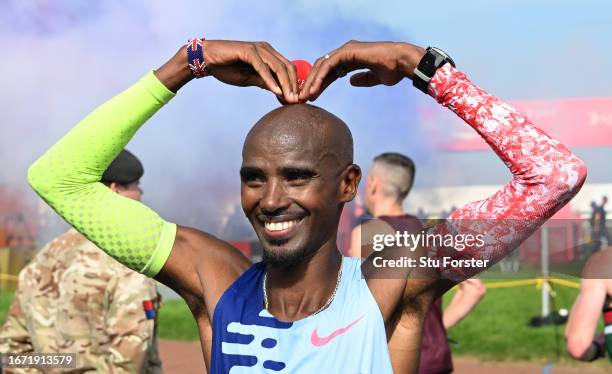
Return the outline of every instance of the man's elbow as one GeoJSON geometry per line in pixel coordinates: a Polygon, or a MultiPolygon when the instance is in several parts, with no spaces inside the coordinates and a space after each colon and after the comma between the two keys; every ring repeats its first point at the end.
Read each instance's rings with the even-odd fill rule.
{"type": "Polygon", "coordinates": [[[572,154],[569,158],[568,161],[559,166],[560,168],[559,178],[550,186],[550,191],[557,191],[552,193],[557,196],[556,200],[560,202],[567,202],[573,198],[580,190],[586,179],[587,175],[587,168],[585,163],[575,155],[572,154]]]}
{"type": "Polygon", "coordinates": [[[474,297],[479,301],[483,299],[485,297],[486,293],[486,288],[485,284],[480,281],[475,285],[473,292],[474,292],[474,297]]]}
{"type": "Polygon", "coordinates": [[[572,154],[573,158],[571,163],[570,172],[570,176],[568,179],[568,187],[574,194],[578,192],[584,183],[586,179],[587,175],[587,167],[583,160],[576,156],[572,154]]]}
{"type": "Polygon", "coordinates": [[[569,355],[573,358],[577,360],[584,360],[584,357],[591,345],[591,340],[581,336],[568,336],[566,340],[566,349],[569,355]]]}
{"type": "Polygon", "coordinates": [[[464,283],[464,292],[469,295],[471,299],[472,299],[477,303],[485,297],[486,293],[486,287],[484,283],[478,279],[474,278],[464,283]]]}
{"type": "Polygon", "coordinates": [[[43,156],[37,160],[28,168],[27,175],[27,181],[31,188],[41,197],[48,202],[48,198],[53,195],[58,191],[74,184],[74,183],[69,176],[70,170],[64,165],[59,165],[50,163],[46,156],[43,156]]]}
{"type": "Polygon", "coordinates": [[[27,177],[28,182],[32,189],[40,195],[42,196],[45,190],[44,183],[44,179],[42,176],[42,172],[41,167],[38,160],[28,168],[27,177]]]}

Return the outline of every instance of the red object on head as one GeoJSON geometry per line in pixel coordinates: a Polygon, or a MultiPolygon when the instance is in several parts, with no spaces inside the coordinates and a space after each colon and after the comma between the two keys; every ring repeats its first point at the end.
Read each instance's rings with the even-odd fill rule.
{"type": "MultiPolygon", "coordinates": [[[[311,70],[311,65],[308,61],[302,60],[293,60],[292,63],[296,66],[297,74],[298,93],[302,88],[308,75],[311,70]]],[[[281,96],[277,96],[277,99],[281,104],[286,105],[286,103],[281,96]]],[[[300,101],[302,103],[306,101],[300,101]]]]}
{"type": "Polygon", "coordinates": [[[312,66],[311,65],[308,61],[302,60],[293,60],[292,63],[296,66],[297,70],[298,84],[298,88],[301,89],[310,71],[312,66]]]}

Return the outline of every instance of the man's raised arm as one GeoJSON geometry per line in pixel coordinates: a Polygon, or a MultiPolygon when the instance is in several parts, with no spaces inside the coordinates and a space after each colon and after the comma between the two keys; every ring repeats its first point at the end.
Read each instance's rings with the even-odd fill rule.
{"type": "MultiPolygon", "coordinates": [[[[327,86],[350,71],[366,69],[351,76],[350,81],[353,86],[368,87],[379,85],[393,85],[408,77],[440,103],[454,112],[480,134],[513,173],[513,179],[494,195],[484,200],[473,202],[453,212],[446,223],[435,226],[429,233],[443,235],[484,234],[484,242],[482,246],[471,245],[460,251],[452,247],[430,249],[429,257],[440,260],[444,259],[486,260],[489,267],[514,249],[574,196],[578,192],[586,178],[586,167],[580,159],[557,141],[552,139],[516,110],[472,83],[446,59],[435,57],[430,50],[406,43],[349,41],[339,48],[318,59],[307,79],[300,94],[301,99],[315,100],[327,86]],[[422,74],[426,70],[433,75],[422,74]],[[431,67],[439,63],[435,70],[431,67]],[[415,73],[417,66],[420,73],[415,73]]],[[[449,261],[444,265],[439,266],[434,281],[424,289],[434,286],[443,292],[453,284],[474,275],[484,267],[467,269],[454,266],[449,261]]]]}
{"type": "MultiPolygon", "coordinates": [[[[583,162],[563,145],[536,127],[517,110],[476,86],[449,63],[439,68],[429,85],[429,93],[441,104],[452,110],[469,125],[478,132],[511,171],[513,178],[496,193],[486,199],[470,203],[452,212],[447,221],[433,229],[433,233],[445,235],[480,234],[484,236],[484,244],[469,246],[459,251],[454,248],[438,248],[433,257],[442,258],[487,260],[486,267],[491,266],[512,251],[573,197],[580,189],[586,178],[586,167],[583,162]]],[[[444,277],[459,282],[474,275],[477,271],[473,268],[454,267],[447,265],[439,268],[444,277]]]]}
{"type": "MultiPolygon", "coordinates": [[[[190,80],[195,66],[195,75],[203,72],[201,59],[194,63],[194,58],[203,59],[211,75],[225,83],[241,86],[258,86],[283,96],[286,102],[297,102],[297,81],[294,66],[266,43],[196,40],[189,55],[184,46],[168,62],[155,72],[151,71],[134,85],[93,111],[32,165],[28,172],[28,180],[36,192],[64,219],[110,255],[128,267],[152,277],[157,275],[166,264],[171,274],[159,274],[166,283],[180,282],[176,268],[187,265],[182,272],[187,278],[195,259],[189,258],[195,247],[216,246],[229,247],[223,243],[198,231],[179,228],[178,235],[176,225],[166,221],[151,209],[140,203],[120,196],[112,192],[100,182],[103,172],[141,126],[163,106],[172,99],[179,88],[190,80]],[[173,247],[177,253],[170,256],[173,247]],[[280,88],[272,75],[280,82],[280,88]],[[174,259],[167,263],[169,256],[174,259]]],[[[200,287],[189,274],[192,287],[200,287]]]]}
{"type": "Polygon", "coordinates": [[[28,172],[28,180],[36,192],[62,217],[96,244],[126,266],[150,276],[156,275],[170,253],[176,232],[176,225],[165,221],[156,213],[141,203],[124,198],[112,192],[100,182],[103,172],[143,124],[175,95],[150,72],[137,83],[98,108],[84,119],[31,166],[28,172]]]}

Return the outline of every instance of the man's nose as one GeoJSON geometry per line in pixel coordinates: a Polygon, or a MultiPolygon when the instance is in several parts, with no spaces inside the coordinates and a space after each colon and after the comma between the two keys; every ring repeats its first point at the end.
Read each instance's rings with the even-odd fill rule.
{"type": "Polygon", "coordinates": [[[289,204],[289,200],[286,194],[284,186],[278,181],[270,180],[265,187],[263,196],[260,202],[261,208],[269,212],[274,212],[280,209],[287,208],[289,204]]]}

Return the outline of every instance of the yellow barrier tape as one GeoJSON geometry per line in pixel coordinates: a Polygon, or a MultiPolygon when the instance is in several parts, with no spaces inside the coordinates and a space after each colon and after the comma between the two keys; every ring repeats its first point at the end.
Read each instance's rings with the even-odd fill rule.
{"type": "Polygon", "coordinates": [[[580,284],[577,282],[572,281],[568,280],[552,278],[548,280],[550,281],[549,282],[572,288],[578,289],[580,288],[580,284]]]}
{"type": "MultiPolygon", "coordinates": [[[[541,287],[544,281],[572,288],[579,289],[580,285],[578,282],[563,279],[546,277],[538,277],[538,278],[514,281],[492,282],[489,283],[485,282],[485,284],[488,289],[501,288],[516,287],[520,286],[535,285],[539,288],[541,287]]],[[[18,280],[18,276],[7,274],[0,273],[0,280],[9,280],[16,281],[18,280]]]]}
{"type": "Polygon", "coordinates": [[[0,273],[0,280],[5,280],[16,281],[18,280],[18,276],[13,275],[9,274],[6,274],[0,273]]]}
{"type": "Polygon", "coordinates": [[[538,288],[541,288],[544,281],[572,288],[578,289],[581,285],[577,282],[563,279],[547,277],[538,277],[538,278],[522,280],[512,281],[497,282],[485,283],[487,289],[502,288],[514,287],[523,286],[534,285],[538,288]]]}
{"type": "Polygon", "coordinates": [[[502,288],[513,287],[522,286],[533,285],[537,284],[537,279],[529,279],[525,280],[511,281],[499,282],[485,283],[487,289],[498,288],[502,288]]]}

